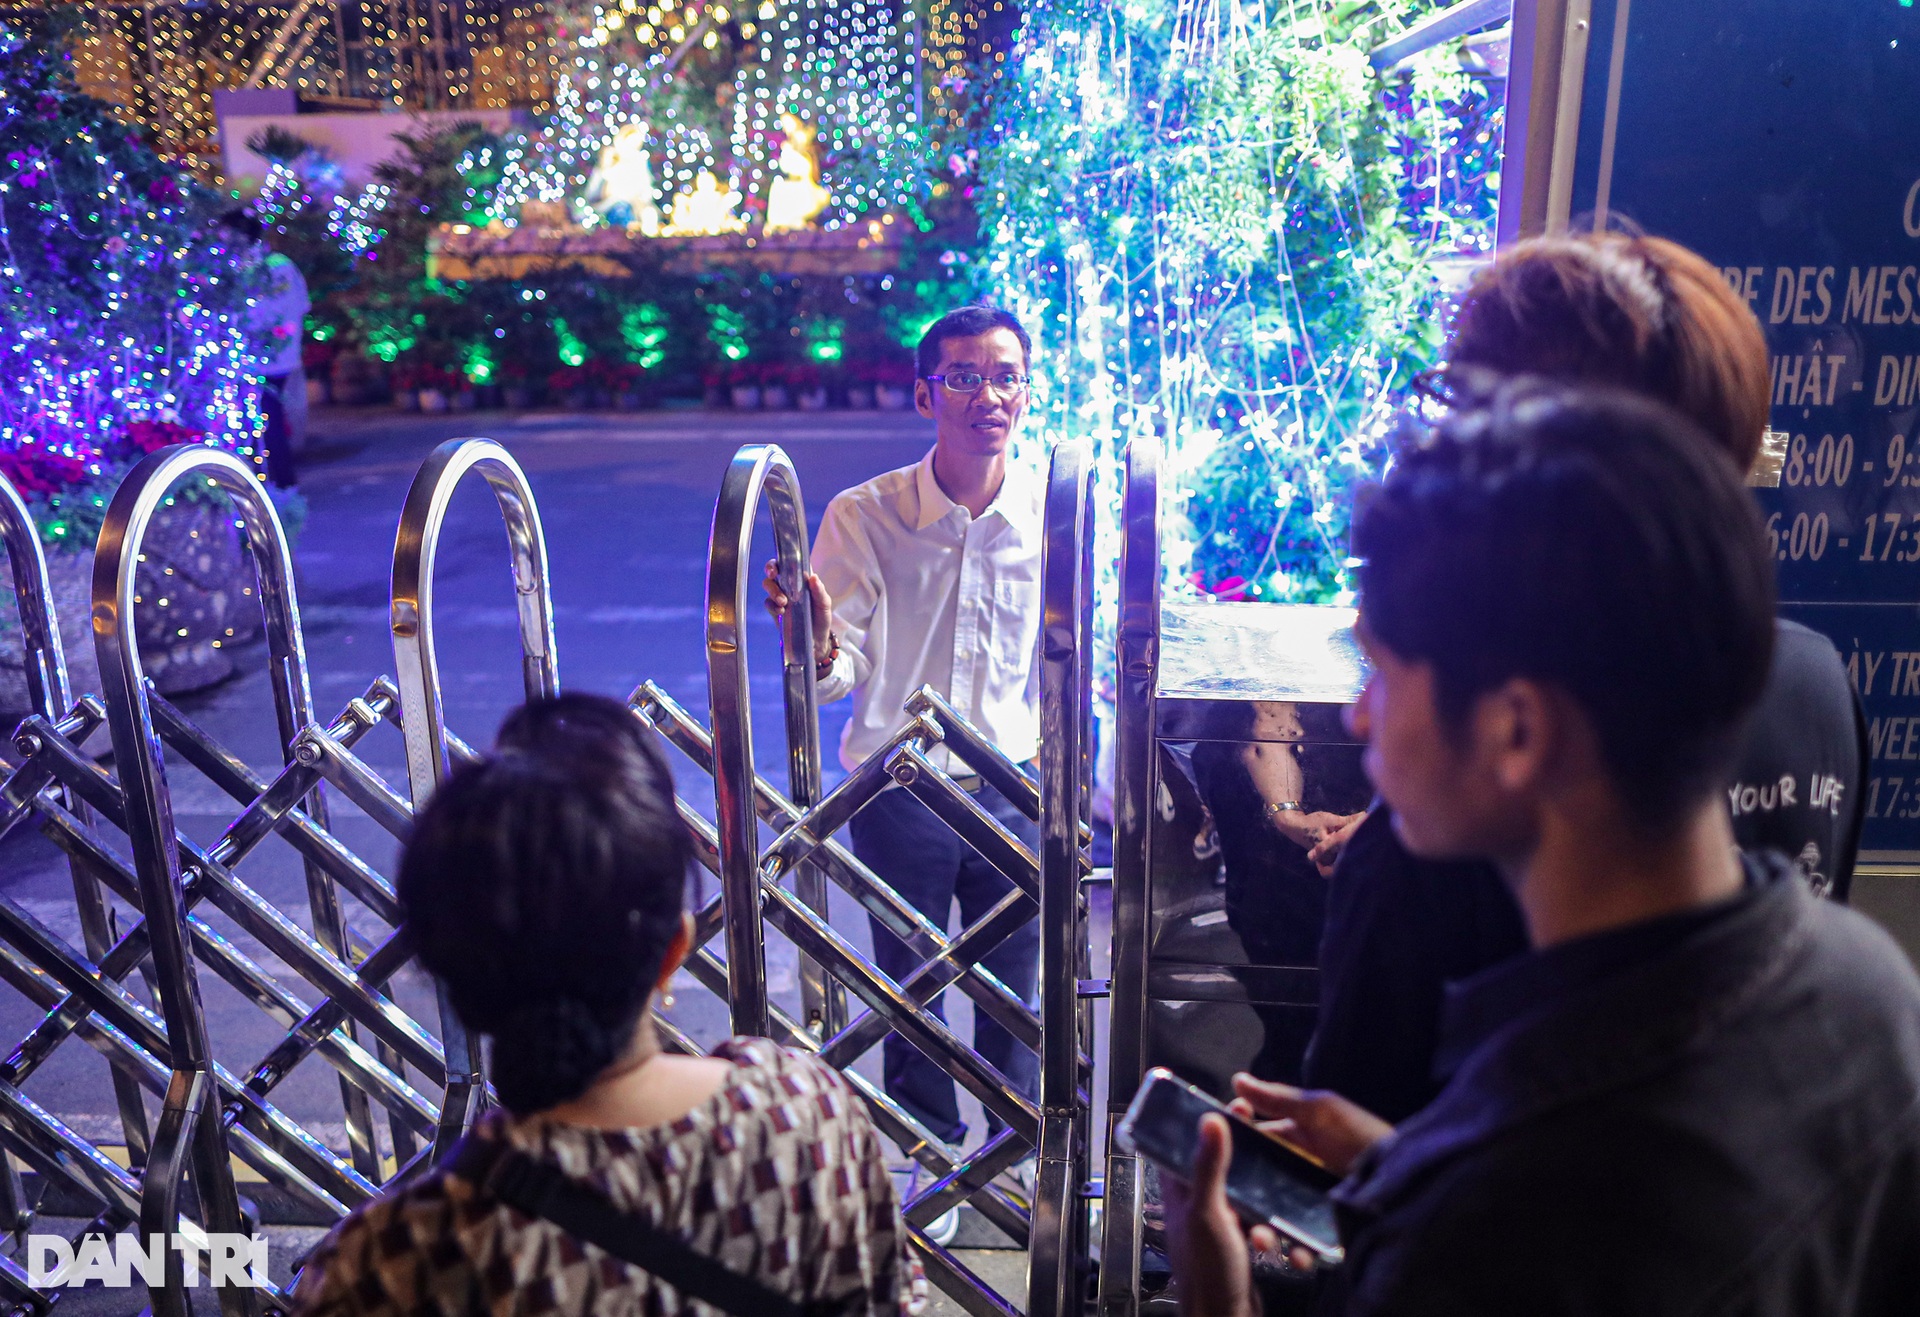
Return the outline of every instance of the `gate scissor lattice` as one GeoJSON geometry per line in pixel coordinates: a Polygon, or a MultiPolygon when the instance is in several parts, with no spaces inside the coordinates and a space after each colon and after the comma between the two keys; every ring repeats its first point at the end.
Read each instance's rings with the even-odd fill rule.
{"type": "MultiPolygon", "coordinates": [[[[95,625],[104,690],[71,699],[38,546],[20,499],[0,481],[0,528],[14,569],[36,711],[14,734],[18,762],[0,783],[0,834],[35,825],[70,858],[81,937],[76,945],[0,897],[0,977],[44,1014],[0,1065],[0,1209],[20,1231],[29,1222],[16,1160],[98,1205],[84,1237],[134,1229],[193,1242],[248,1226],[233,1161],[334,1217],[443,1151],[486,1099],[479,1052],[441,998],[433,1028],[401,1005],[394,985],[410,958],[392,885],[332,829],[329,787],[397,840],[454,761],[473,754],[445,728],[432,635],[433,556],[454,484],[475,470],[491,484],[509,533],[528,696],[557,691],[549,578],[539,517],[523,474],[498,444],[466,439],[436,449],[409,491],[396,548],[392,617],[398,680],[378,679],[328,723],[314,718],[287,544],[271,505],[239,461],[204,448],[164,449],[132,471],[110,507],[95,567],[95,625]],[[172,487],[187,479],[209,482],[233,505],[250,551],[265,617],[281,767],[261,776],[150,687],[130,632],[141,537],[172,487]],[[129,1166],[124,1168],[19,1090],[60,1044],[74,1037],[107,1058],[129,1166]],[[235,1069],[216,1060],[201,995],[203,969],[266,1014],[279,1036],[255,1062],[235,1069]],[[275,1103],[277,1089],[310,1056],[338,1073],[345,1146],[335,1149],[275,1103]],[[204,845],[180,833],[172,815],[170,771],[194,770],[235,803],[231,821],[204,845]],[[273,837],[297,855],[309,899],[297,919],[265,898],[240,872],[273,837]],[[396,790],[357,751],[385,723],[403,733],[409,781],[396,790]],[[83,747],[104,724],[112,737],[113,769],[102,768],[83,747]],[[194,1202],[183,1212],[182,1185],[191,1165],[194,1202]]],[[[773,509],[782,575],[796,596],[806,560],[805,521],[793,469],[777,448],[738,454],[716,510],[709,576],[708,642],[714,733],[649,682],[634,693],[631,707],[716,780],[717,824],[681,804],[700,859],[722,889],[699,913],[690,973],[725,1000],[733,1027],[814,1051],[846,1072],[884,1130],[933,1176],[904,1210],[934,1280],[978,1317],[1020,1310],[923,1233],[928,1222],[964,1200],[1031,1254],[1028,1312],[1047,1317],[1071,1310],[1084,1295],[1090,1024],[1079,988],[1086,961],[1089,543],[1085,457],[1075,448],[1056,452],[1047,495],[1044,649],[1047,733],[1040,783],[1033,782],[931,690],[915,694],[890,745],[829,792],[821,793],[810,649],[804,623],[789,635],[785,668],[789,785],[782,793],[754,773],[747,724],[743,563],[761,496],[773,509]],[[986,915],[950,939],[855,859],[834,834],[887,787],[906,788],[1009,879],[1011,892],[986,915]],[[943,1144],[851,1066],[892,1031],[937,1060],[1006,1127],[971,1153],[943,1144]],[[1040,1100],[1026,1098],[926,1008],[950,985],[1042,1057],[1040,1100]],[[838,886],[914,951],[920,964],[896,983],[827,920],[827,886],[838,886]],[[980,958],[1033,917],[1045,926],[1038,1012],[980,966],[980,958]],[[1041,854],[1030,852],[932,760],[941,745],[1043,826],[1041,854]],[[770,1000],[763,952],[769,926],[802,955],[799,1017],[770,1000]],[[1040,1163],[1031,1203],[996,1178],[1028,1154],[1040,1163]]],[[[12,1258],[0,1255],[0,1301],[36,1312],[52,1306],[12,1258]]],[[[152,1293],[156,1313],[188,1311],[177,1250],[152,1293]]],[[[226,1286],[219,1295],[226,1313],[284,1306],[284,1294],[226,1286]]],[[[697,1051],[692,1038],[662,1020],[670,1044],[697,1051]]]]}

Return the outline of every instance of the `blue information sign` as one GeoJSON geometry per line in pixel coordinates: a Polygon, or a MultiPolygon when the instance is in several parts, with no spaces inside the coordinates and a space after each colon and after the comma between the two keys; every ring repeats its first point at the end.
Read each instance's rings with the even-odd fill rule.
{"type": "Polygon", "coordinates": [[[1575,226],[1614,214],[1698,250],[1722,269],[1765,326],[1771,355],[1772,427],[1788,437],[1780,486],[1760,493],[1779,567],[1784,611],[1831,636],[1849,665],[1868,711],[1873,754],[1863,852],[1920,854],[1920,10],[1897,0],[1592,0],[1571,204],[1575,226]]]}

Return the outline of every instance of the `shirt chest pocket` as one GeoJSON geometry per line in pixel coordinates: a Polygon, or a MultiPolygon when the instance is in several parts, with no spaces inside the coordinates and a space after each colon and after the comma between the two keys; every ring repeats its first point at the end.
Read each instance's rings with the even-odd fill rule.
{"type": "Polygon", "coordinates": [[[990,648],[996,669],[1023,678],[1033,659],[1041,618],[1040,590],[1038,580],[1031,578],[1011,578],[996,581],[993,588],[990,627],[990,648]]]}

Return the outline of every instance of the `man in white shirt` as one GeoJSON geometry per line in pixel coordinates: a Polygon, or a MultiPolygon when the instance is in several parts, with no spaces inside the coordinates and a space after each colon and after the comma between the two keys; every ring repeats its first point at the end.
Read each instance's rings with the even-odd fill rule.
{"type": "MultiPolygon", "coordinates": [[[[1009,467],[1008,452],[1027,405],[1030,339],[1017,320],[1004,311],[976,304],[951,312],[926,330],[916,354],[916,407],[935,424],[935,447],[920,461],[843,492],[830,501],[814,546],[809,581],[821,703],[853,694],[854,710],[841,741],[841,762],[851,770],[907,721],[902,703],[923,684],[930,685],[1017,764],[1037,755],[1042,489],[1038,479],[1009,467]]],[[[906,791],[891,786],[855,817],[850,828],[855,855],[943,929],[957,899],[963,928],[986,914],[1011,888],[1007,880],[906,791]]],[[[952,1080],[943,1068],[896,1035],[885,1042],[886,1090],[935,1134],[954,1143],[965,1135],[952,1080]]],[[[1037,1097],[1037,1056],[993,1021],[976,1017],[975,1049],[1025,1095],[1037,1097]]],[[[1038,929],[1031,923],[982,960],[1017,995],[1032,1002],[1037,981],[1038,929]]],[[[1008,830],[1037,851],[1038,826],[974,776],[959,781],[1008,830]]],[[[911,971],[917,958],[877,923],[873,932],[877,964],[897,980],[911,971]]],[[[769,563],[766,582],[769,606],[780,615],[789,603],[769,563]]],[[[937,747],[935,761],[963,774],[967,767],[937,747]]]]}

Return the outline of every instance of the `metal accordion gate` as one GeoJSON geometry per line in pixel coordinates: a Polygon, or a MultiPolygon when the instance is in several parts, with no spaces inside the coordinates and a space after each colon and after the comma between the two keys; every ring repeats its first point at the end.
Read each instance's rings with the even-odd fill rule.
{"type": "MultiPolygon", "coordinates": [[[[21,1168],[91,1205],[78,1255],[125,1231],[167,1238],[162,1278],[149,1284],[155,1314],[190,1313],[183,1253],[204,1254],[216,1283],[224,1260],[207,1238],[250,1233],[253,1220],[234,1166],[333,1220],[435,1162],[489,1101],[481,1049],[436,991],[400,1004],[411,956],[391,880],[335,831],[328,796],[337,792],[395,843],[453,764],[476,753],[446,726],[432,625],[435,558],[454,488],[475,473],[492,489],[508,535],[526,697],[559,691],[547,549],[533,492],[513,456],[488,439],[444,443],[422,464],[405,501],[395,548],[390,607],[395,666],[326,722],[314,711],[287,535],[255,478],[237,458],[199,446],[167,448],[141,461],[112,498],[94,561],[91,614],[103,689],[70,691],[41,547],[20,496],[0,479],[0,534],[12,567],[34,712],[16,729],[0,786],[0,835],[35,827],[63,852],[71,872],[77,941],[0,895],[0,976],[40,1017],[0,1060],[0,1221],[20,1242],[34,1219],[21,1168]],[[184,481],[207,486],[234,510],[262,606],[281,767],[263,777],[152,688],[133,634],[137,568],[149,526],[184,481]],[[126,1166],[21,1091],[58,1047],[76,1038],[106,1059],[126,1166]],[[217,1057],[201,988],[207,974],[264,1013],[275,1041],[256,1057],[217,1057]],[[336,1071],[344,1138],[328,1139],[276,1103],[276,1089],[309,1057],[336,1071]],[[189,770],[231,800],[231,819],[211,842],[195,843],[175,824],[173,789],[189,770]],[[280,908],[245,878],[250,859],[272,838],[293,848],[304,876],[305,908],[280,908]],[[367,736],[400,735],[407,780],[389,782],[362,755],[367,736]],[[112,768],[83,747],[105,724],[112,768]]],[[[784,792],[754,771],[745,645],[746,561],[760,504],[770,512],[782,581],[797,598],[809,555],[804,510],[793,466],[776,446],[742,448],[728,469],[712,523],[705,617],[711,724],[703,724],[651,681],[631,693],[630,708],[714,779],[715,821],[680,801],[681,815],[720,894],[698,910],[690,974],[724,1001],[731,1029],[816,1053],[845,1072],[879,1127],[931,1175],[902,1208],[930,1278],[970,1314],[1064,1317],[1090,1300],[1092,1017],[1089,972],[1092,536],[1088,459],[1078,446],[1053,451],[1044,506],[1041,775],[1034,781],[928,688],[915,694],[890,745],[823,794],[808,620],[790,629],[783,657],[787,776],[784,792]],[[834,835],[885,789],[908,790],[1010,881],[1013,890],[984,917],[950,938],[862,864],[834,835]],[[945,1068],[1003,1127],[969,1153],[942,1142],[851,1066],[894,1033],[945,1068]],[[1029,1251],[1026,1293],[999,1293],[923,1230],[962,1201],[1029,1251]],[[951,986],[1040,1057],[1039,1101],[1026,1097],[928,1008],[951,986]],[[828,886],[838,887],[915,952],[919,965],[897,981],[882,972],[827,919],[828,886]],[[1021,1000],[978,962],[1034,918],[1042,928],[1038,1004],[1021,1000]],[[941,745],[1041,826],[1035,855],[933,761],[941,745]],[[800,965],[798,1017],[769,994],[765,948],[769,930],[794,944],[800,965]],[[1029,1156],[1037,1160],[1030,1198],[995,1179],[1029,1156]]],[[[17,1257],[0,1250],[0,1307],[39,1314],[56,1306],[60,1291],[36,1287],[17,1257]]],[[[281,1290],[228,1284],[216,1289],[224,1314],[287,1309],[281,1290]]],[[[666,1045],[698,1052],[694,1039],[660,1018],[666,1045]]]]}

